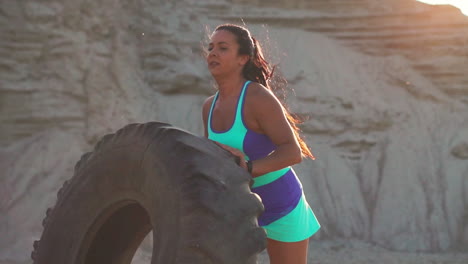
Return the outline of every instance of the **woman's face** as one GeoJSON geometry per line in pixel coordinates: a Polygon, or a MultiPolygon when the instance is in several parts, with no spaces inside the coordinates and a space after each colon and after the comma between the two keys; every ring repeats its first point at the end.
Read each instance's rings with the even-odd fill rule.
{"type": "Polygon", "coordinates": [[[238,55],[239,45],[237,42],[236,36],[232,33],[228,31],[224,30],[218,30],[212,34],[208,48],[208,54],[206,58],[209,71],[210,71],[213,76],[220,76],[232,74],[242,74],[242,69],[245,64],[248,60],[248,55],[238,55]]]}

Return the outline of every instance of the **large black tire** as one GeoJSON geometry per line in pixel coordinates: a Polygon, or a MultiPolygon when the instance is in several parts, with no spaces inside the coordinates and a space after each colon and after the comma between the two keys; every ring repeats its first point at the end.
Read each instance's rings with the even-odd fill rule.
{"type": "Polygon", "coordinates": [[[53,209],[48,209],[43,223],[44,229],[40,241],[35,241],[32,256],[35,264],[130,264],[136,250],[146,235],[153,229],[153,252],[151,264],[164,264],[179,263],[196,264],[223,263],[227,264],[256,263],[256,255],[266,247],[266,233],[258,226],[256,218],[262,211],[263,207],[258,197],[249,191],[250,179],[248,173],[237,165],[231,155],[210,141],[163,123],[155,123],[131,124],[113,134],[105,136],[96,146],[93,152],[84,155],[75,167],[74,176],[59,189],[57,203],[53,209]]]}

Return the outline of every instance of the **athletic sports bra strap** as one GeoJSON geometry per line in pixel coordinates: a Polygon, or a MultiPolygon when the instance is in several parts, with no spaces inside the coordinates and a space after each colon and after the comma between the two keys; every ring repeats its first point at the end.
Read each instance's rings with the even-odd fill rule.
{"type": "Polygon", "coordinates": [[[212,118],[212,114],[216,100],[217,100],[218,94],[220,92],[216,92],[211,105],[209,113],[207,127],[209,132],[212,132],[211,124],[212,124],[211,120],[212,118]]]}
{"type": "Polygon", "coordinates": [[[236,110],[236,122],[238,121],[237,119],[239,119],[240,122],[242,118],[242,112],[246,90],[247,87],[251,81],[249,80],[247,81],[246,81],[242,89],[236,110]]]}

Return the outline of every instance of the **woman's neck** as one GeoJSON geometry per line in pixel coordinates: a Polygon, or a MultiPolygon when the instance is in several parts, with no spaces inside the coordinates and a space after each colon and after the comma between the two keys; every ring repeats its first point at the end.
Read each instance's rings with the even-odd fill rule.
{"type": "Polygon", "coordinates": [[[227,98],[235,96],[237,97],[242,87],[246,80],[241,76],[230,76],[232,77],[224,78],[220,79],[222,78],[215,79],[218,87],[219,93],[219,97],[222,98],[227,98]]]}

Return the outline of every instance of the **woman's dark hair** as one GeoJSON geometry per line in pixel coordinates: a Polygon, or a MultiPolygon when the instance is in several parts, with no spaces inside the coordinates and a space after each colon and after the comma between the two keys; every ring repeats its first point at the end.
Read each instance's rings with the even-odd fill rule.
{"type": "MultiPolygon", "coordinates": [[[[265,59],[259,42],[250,34],[249,30],[241,26],[230,24],[224,24],[217,27],[214,31],[224,30],[228,31],[236,36],[237,41],[240,46],[238,52],[241,55],[248,55],[251,57],[244,67],[242,73],[244,78],[251,81],[257,82],[263,85],[267,88],[271,90],[269,82],[273,75],[275,67],[271,67],[269,63],[265,59]]],[[[293,129],[295,135],[300,145],[301,151],[303,156],[310,157],[311,159],[315,159],[309,148],[300,135],[300,130],[297,125],[301,123],[301,121],[292,115],[287,109],[282,101],[283,111],[293,129]]]]}

